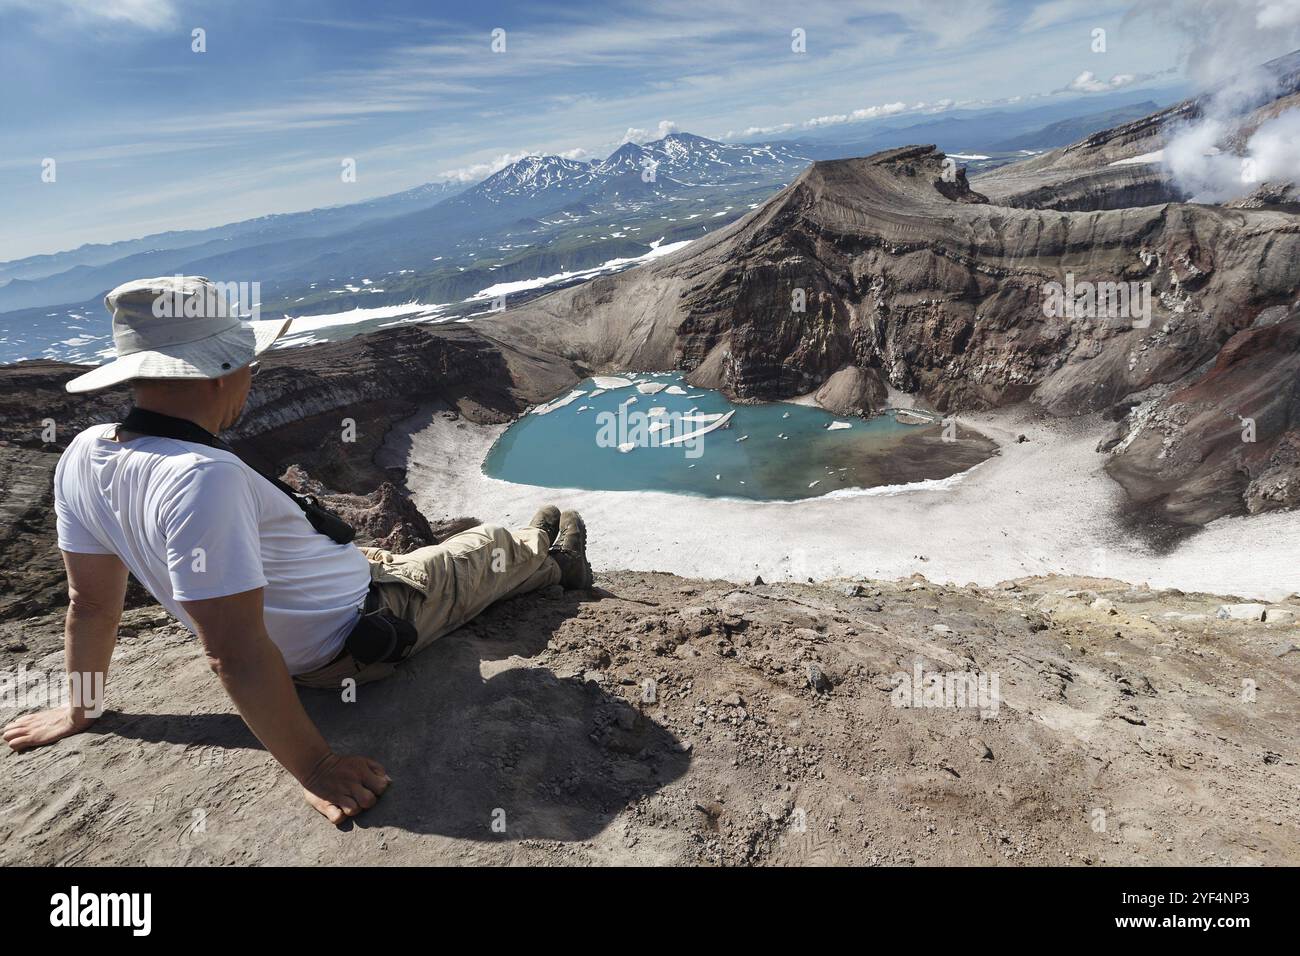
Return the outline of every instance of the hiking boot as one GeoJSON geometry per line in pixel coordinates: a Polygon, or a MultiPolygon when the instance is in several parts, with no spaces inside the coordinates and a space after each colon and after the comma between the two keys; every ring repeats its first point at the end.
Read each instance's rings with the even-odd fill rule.
{"type": "Polygon", "coordinates": [[[566,589],[590,589],[594,580],[591,568],[586,557],[586,528],[582,518],[576,511],[565,511],[559,517],[559,535],[550,553],[561,569],[561,585],[566,589]]]}
{"type": "Polygon", "coordinates": [[[547,541],[546,545],[548,549],[555,544],[560,532],[560,521],[561,517],[559,509],[553,505],[546,505],[537,512],[529,523],[528,527],[539,528],[545,533],[547,541]]]}

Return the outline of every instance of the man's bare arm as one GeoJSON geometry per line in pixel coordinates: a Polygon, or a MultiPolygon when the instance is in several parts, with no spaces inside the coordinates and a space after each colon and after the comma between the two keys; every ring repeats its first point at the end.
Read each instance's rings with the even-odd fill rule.
{"type": "Polygon", "coordinates": [[[116,555],[62,552],[69,586],[69,603],[65,621],[65,659],[69,682],[69,705],[25,715],[8,724],[3,731],[4,740],[16,752],[47,744],[87,729],[103,711],[103,695],[124,601],[128,571],[116,555]]]}
{"type": "Polygon", "coordinates": [[[307,801],[334,823],[373,805],[389,784],[387,774],[377,762],[358,756],[335,756],[303,708],[281,654],[266,632],[263,616],[263,594],[261,588],[233,595],[181,604],[195,624],[211,665],[247,725],[273,756],[303,785],[307,801]]]}

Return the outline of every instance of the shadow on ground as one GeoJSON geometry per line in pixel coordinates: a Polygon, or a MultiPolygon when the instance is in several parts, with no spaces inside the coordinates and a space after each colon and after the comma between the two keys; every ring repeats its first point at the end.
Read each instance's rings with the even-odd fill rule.
{"type": "MultiPolygon", "coordinates": [[[[344,703],[336,691],[302,691],[305,708],[336,751],[369,755],[383,764],[394,782],[378,805],[350,824],[360,828],[381,826],[465,839],[492,841],[504,839],[585,840],[599,834],[620,810],[683,775],[690,761],[676,737],[616,694],[579,676],[560,677],[530,659],[543,651],[561,623],[578,612],[581,600],[569,594],[551,601],[532,594],[495,606],[471,624],[438,641],[385,680],[357,687],[355,703],[344,703]]],[[[124,715],[109,712],[94,731],[154,742],[260,749],[260,745],[236,714],[172,715],[124,715]]],[[[630,687],[629,699],[639,699],[639,689],[630,687]]]]}

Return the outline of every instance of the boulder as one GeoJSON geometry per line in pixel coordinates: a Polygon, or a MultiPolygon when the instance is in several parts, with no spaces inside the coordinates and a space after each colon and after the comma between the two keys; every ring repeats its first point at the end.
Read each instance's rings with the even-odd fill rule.
{"type": "Polygon", "coordinates": [[[1219,619],[1246,621],[1263,621],[1267,606],[1259,603],[1240,603],[1238,604],[1227,604],[1219,606],[1216,615],[1219,619]]]}
{"type": "Polygon", "coordinates": [[[887,398],[887,389],[877,370],[873,368],[863,368],[848,366],[832,374],[815,393],[815,400],[822,408],[840,415],[870,416],[884,409],[887,398]]]}
{"type": "Polygon", "coordinates": [[[1263,619],[1266,623],[1283,625],[1294,624],[1300,616],[1300,609],[1282,606],[1270,606],[1265,611],[1263,619]]]}

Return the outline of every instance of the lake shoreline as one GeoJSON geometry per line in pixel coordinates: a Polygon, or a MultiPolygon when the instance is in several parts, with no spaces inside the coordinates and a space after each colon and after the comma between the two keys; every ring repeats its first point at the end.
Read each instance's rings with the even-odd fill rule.
{"type": "Polygon", "coordinates": [[[946,424],[933,415],[917,416],[909,410],[886,410],[872,417],[843,416],[807,403],[737,401],[715,390],[691,388],[681,374],[661,373],[586,378],[548,402],[533,407],[509,425],[487,454],[482,470],[488,477],[533,487],[597,491],[664,493],[759,502],[807,500],[833,494],[859,494],[952,478],[999,452],[996,442],[965,425],[946,424]]]}
{"type": "Polygon", "coordinates": [[[1107,457],[1094,451],[1103,422],[1043,420],[1024,407],[957,417],[960,423],[998,442],[1000,453],[948,481],[922,483],[872,494],[827,495],[796,501],[759,501],[639,491],[619,492],[536,487],[492,479],[480,471],[485,454],[506,426],[482,426],[428,412],[396,425],[388,438],[388,464],[405,466],[410,494],[427,516],[471,515],[485,522],[524,525],[543,502],[582,511],[590,531],[589,553],[597,569],[655,570],[738,582],[863,577],[891,580],[918,574],[939,582],[988,586],[1023,577],[1052,574],[1092,575],[1159,587],[1277,601],[1297,590],[1286,545],[1300,534],[1300,513],[1286,512],[1219,519],[1161,555],[1153,552],[1124,522],[1125,494],[1102,470],[1107,457]]]}

